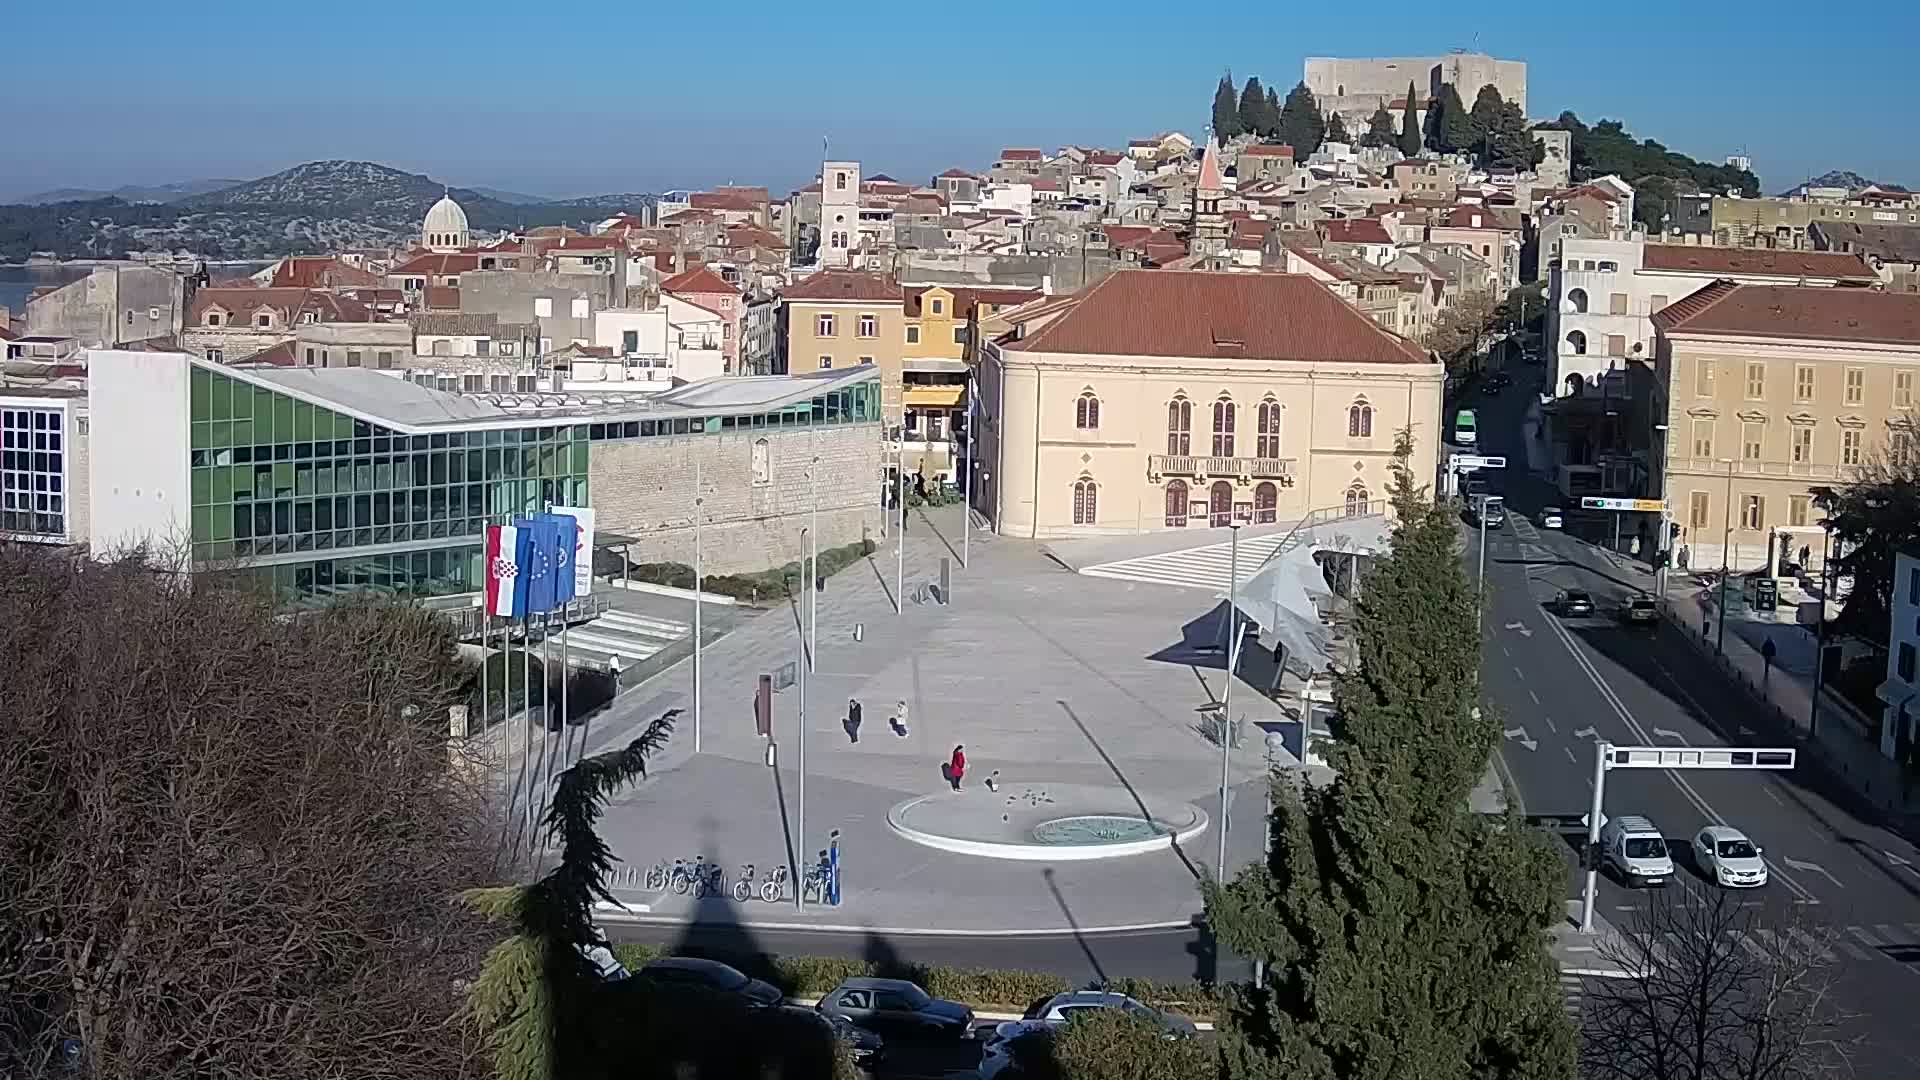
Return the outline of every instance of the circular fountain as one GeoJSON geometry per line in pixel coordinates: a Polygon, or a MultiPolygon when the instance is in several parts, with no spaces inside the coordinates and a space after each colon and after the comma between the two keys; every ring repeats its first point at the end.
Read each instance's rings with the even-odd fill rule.
{"type": "Polygon", "coordinates": [[[1038,782],[1001,784],[996,791],[978,785],[959,792],[944,791],[907,800],[889,809],[887,820],[894,832],[921,845],[945,851],[998,859],[1053,862],[1116,858],[1163,850],[1188,841],[1207,829],[1208,816],[1195,806],[1168,796],[1135,792],[1119,787],[1038,782]]]}

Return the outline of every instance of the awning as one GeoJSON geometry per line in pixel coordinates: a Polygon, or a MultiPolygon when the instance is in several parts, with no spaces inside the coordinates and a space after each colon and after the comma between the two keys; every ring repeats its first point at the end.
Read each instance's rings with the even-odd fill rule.
{"type": "Polygon", "coordinates": [[[958,408],[964,400],[966,387],[962,385],[939,385],[922,387],[908,386],[904,388],[904,402],[907,407],[930,408],[958,408]]]}

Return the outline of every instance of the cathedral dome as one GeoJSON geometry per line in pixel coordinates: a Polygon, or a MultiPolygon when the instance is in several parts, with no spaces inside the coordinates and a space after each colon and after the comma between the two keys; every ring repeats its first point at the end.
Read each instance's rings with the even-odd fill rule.
{"type": "Polygon", "coordinates": [[[422,237],[425,246],[429,248],[457,248],[468,246],[469,224],[464,210],[449,196],[444,196],[428,210],[424,220],[422,237]]]}

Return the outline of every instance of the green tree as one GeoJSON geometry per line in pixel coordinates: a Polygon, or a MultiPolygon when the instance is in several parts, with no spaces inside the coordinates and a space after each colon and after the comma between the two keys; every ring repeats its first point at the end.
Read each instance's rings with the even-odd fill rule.
{"type": "Polygon", "coordinates": [[[1216,89],[1212,112],[1212,123],[1216,138],[1223,141],[1242,132],[1234,83],[1230,72],[1224,73],[1216,89]]]}
{"type": "Polygon", "coordinates": [[[1329,760],[1337,778],[1320,788],[1275,783],[1271,855],[1224,887],[1206,884],[1207,918],[1225,949],[1266,962],[1266,980],[1229,989],[1223,1041],[1225,1075],[1266,1080],[1387,1080],[1416,1075],[1433,1080],[1571,1080],[1575,1037],[1560,1000],[1546,930],[1561,917],[1564,869],[1557,855],[1515,816],[1493,821],[1469,810],[1468,797],[1496,749],[1500,724],[1477,707],[1481,639],[1477,600],[1463,569],[1456,524],[1413,480],[1409,433],[1397,440],[1392,496],[1397,516],[1389,553],[1367,572],[1355,622],[1356,665],[1336,680],[1329,760]]]}
{"type": "Polygon", "coordinates": [[[1337,112],[1328,114],[1325,130],[1325,141],[1347,144],[1351,142],[1351,138],[1341,115],[1337,112]]]}
{"type": "Polygon", "coordinates": [[[1288,93],[1278,115],[1276,134],[1281,141],[1293,147],[1296,161],[1303,161],[1319,148],[1325,136],[1325,122],[1312,92],[1301,81],[1288,93]]]}
{"type": "Polygon", "coordinates": [[[1471,118],[1453,83],[1443,83],[1439,94],[1432,101],[1426,123],[1428,145],[1443,153],[1474,152],[1471,118]]]}
{"type": "Polygon", "coordinates": [[[1686,191],[1733,192],[1750,198],[1760,193],[1759,180],[1748,170],[1700,161],[1670,150],[1654,139],[1636,140],[1619,121],[1603,119],[1590,128],[1572,111],[1563,111],[1556,120],[1545,123],[1539,127],[1569,131],[1571,138],[1571,166],[1576,180],[1616,174],[1636,184],[1646,176],[1664,176],[1680,182],[1686,191]]]}
{"type": "Polygon", "coordinates": [[[1870,454],[1849,484],[1813,487],[1814,503],[1825,512],[1825,521],[1832,533],[1833,565],[1838,576],[1850,578],[1853,584],[1835,625],[1839,630],[1885,645],[1888,641],[1897,552],[1920,545],[1920,461],[1909,448],[1910,442],[1897,451],[1870,454]]]}
{"type": "Polygon", "coordinates": [[[1405,101],[1401,126],[1398,136],[1397,145],[1404,158],[1414,158],[1420,155],[1422,144],[1422,137],[1414,84],[1410,82],[1405,101]]]}
{"type": "Polygon", "coordinates": [[[1265,116],[1267,120],[1267,127],[1259,133],[1264,136],[1270,138],[1278,134],[1282,106],[1276,88],[1268,86],[1266,92],[1265,116]]]}
{"type": "Polygon", "coordinates": [[[1266,96],[1258,77],[1249,77],[1239,95],[1237,110],[1237,116],[1241,132],[1258,135],[1264,134],[1271,126],[1266,114],[1266,96]]]}
{"type": "Polygon", "coordinates": [[[1462,148],[1478,156],[1485,152],[1486,142],[1496,127],[1502,107],[1506,104],[1498,90],[1490,83],[1480,88],[1470,112],[1470,145],[1462,148]]]}
{"type": "Polygon", "coordinates": [[[1207,1041],[1197,1038],[1168,1038],[1166,1030],[1152,1020],[1117,1009],[1096,1009],[1083,1011],[1057,1030],[1033,1032],[1016,1040],[1012,1047],[1018,1080],[1216,1080],[1219,1074],[1218,1054],[1207,1041]]]}
{"type": "Polygon", "coordinates": [[[1371,115],[1367,131],[1361,137],[1360,144],[1364,147],[1388,147],[1396,145],[1397,137],[1392,116],[1382,104],[1371,115]]]}
{"type": "Polygon", "coordinates": [[[1494,125],[1488,133],[1485,162],[1489,167],[1498,168],[1530,169],[1544,158],[1545,149],[1534,136],[1520,107],[1513,103],[1503,103],[1495,114],[1494,125]]]}

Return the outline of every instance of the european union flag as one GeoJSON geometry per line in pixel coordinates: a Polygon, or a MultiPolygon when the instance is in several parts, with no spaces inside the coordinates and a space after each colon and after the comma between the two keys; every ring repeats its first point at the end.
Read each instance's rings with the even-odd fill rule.
{"type": "Polygon", "coordinates": [[[554,572],[552,561],[552,525],[542,516],[514,521],[517,530],[528,538],[528,556],[521,564],[521,572],[526,581],[526,611],[530,614],[543,614],[552,609],[552,587],[554,572]]]}
{"type": "Polygon", "coordinates": [[[576,519],[567,514],[549,514],[541,516],[551,521],[555,531],[553,555],[555,571],[553,583],[553,594],[554,606],[562,606],[575,597],[576,571],[574,563],[578,555],[578,525],[576,519]]]}

